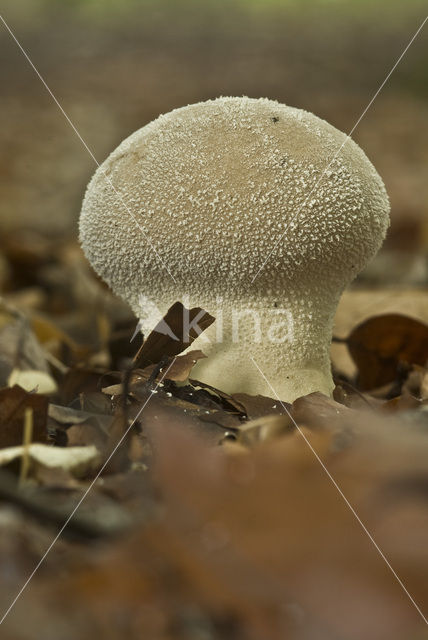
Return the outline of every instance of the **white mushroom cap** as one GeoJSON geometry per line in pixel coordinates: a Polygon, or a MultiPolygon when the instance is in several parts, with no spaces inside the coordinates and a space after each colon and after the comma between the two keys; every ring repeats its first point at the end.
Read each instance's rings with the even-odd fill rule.
{"type": "MultiPolygon", "coordinates": [[[[342,290],[379,250],[389,223],[389,202],[382,180],[362,150],[342,133],[313,114],[266,99],[227,97],[191,105],[166,113],[125,139],[97,170],[87,188],[80,219],[80,236],[83,250],[97,273],[132,307],[146,331],[152,329],[156,320],[147,316],[143,297],[156,304],[161,313],[186,294],[193,306],[201,306],[214,315],[221,305],[224,323],[223,343],[207,344],[201,335],[191,348],[201,348],[210,358],[197,363],[194,376],[227,391],[272,394],[249,357],[254,357],[281,398],[288,401],[315,390],[331,393],[333,386],[330,370],[329,351],[334,313],[342,290]],[[290,332],[282,345],[266,337],[264,324],[278,308],[284,310],[290,332]],[[230,316],[233,309],[261,312],[262,336],[254,336],[254,316],[248,311],[237,342],[232,338],[230,316]]],[[[205,332],[209,338],[215,336],[216,323],[205,332]]]]}

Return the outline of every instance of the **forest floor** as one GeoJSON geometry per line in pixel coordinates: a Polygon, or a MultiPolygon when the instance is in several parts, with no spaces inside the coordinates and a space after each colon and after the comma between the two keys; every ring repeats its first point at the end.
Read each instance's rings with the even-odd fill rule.
{"type": "Polygon", "coordinates": [[[27,640],[42,638],[115,638],[166,640],[247,640],[428,637],[422,616],[427,607],[428,369],[428,307],[423,290],[356,287],[344,296],[337,315],[333,356],[336,386],[333,400],[315,392],[288,405],[279,399],[241,394],[231,396],[192,380],[193,357],[176,355],[179,350],[168,338],[129,341],[135,329],[135,318],[92,274],[75,242],[52,242],[34,233],[2,240],[4,292],[0,310],[0,598],[3,638],[27,640]]]}

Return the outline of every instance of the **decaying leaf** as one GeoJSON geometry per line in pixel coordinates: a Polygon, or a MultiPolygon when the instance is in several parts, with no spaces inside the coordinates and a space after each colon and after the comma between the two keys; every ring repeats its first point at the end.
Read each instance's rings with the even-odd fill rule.
{"type": "Polygon", "coordinates": [[[210,385],[194,379],[189,379],[189,381],[196,390],[200,389],[206,393],[208,397],[216,398],[216,401],[227,411],[241,416],[242,417],[247,417],[245,406],[237,399],[233,396],[226,393],[210,385]]]}
{"type": "Polygon", "coordinates": [[[182,355],[177,356],[171,361],[170,359],[164,366],[160,367],[154,364],[149,365],[143,369],[135,369],[134,374],[135,381],[142,380],[147,380],[151,379],[154,382],[163,378],[177,382],[185,382],[188,378],[191,370],[197,361],[206,357],[201,350],[195,350],[182,355]],[[156,372],[154,378],[153,377],[154,372],[156,372]]]}
{"type": "Polygon", "coordinates": [[[46,442],[47,436],[46,421],[47,415],[48,401],[46,397],[39,395],[28,393],[19,386],[16,385],[11,388],[0,389],[0,447],[8,447],[21,444],[23,440],[24,412],[26,408],[31,408],[33,412],[32,423],[33,421],[33,430],[32,437],[33,441],[42,442],[46,442]]]}
{"type": "Polygon", "coordinates": [[[199,334],[192,326],[187,334],[188,328],[184,324],[184,318],[188,317],[189,321],[189,325],[200,315],[198,319],[198,327],[202,332],[216,320],[209,313],[198,307],[189,310],[184,307],[181,302],[176,302],[169,309],[164,318],[160,321],[155,329],[149,334],[136,355],[134,361],[134,368],[143,368],[148,365],[160,362],[163,357],[168,356],[172,357],[177,355],[187,348],[199,334]]]}
{"type": "Polygon", "coordinates": [[[414,364],[425,365],[428,358],[428,325],[407,316],[398,314],[386,314],[384,315],[371,317],[355,328],[346,340],[350,353],[358,368],[358,379],[359,387],[364,390],[376,388],[395,380],[398,375],[399,364],[409,365],[414,364]]]}
{"type": "Polygon", "coordinates": [[[243,393],[236,393],[231,397],[240,404],[244,408],[245,412],[249,419],[252,419],[275,413],[282,415],[287,414],[287,410],[290,410],[291,406],[289,403],[281,402],[272,398],[269,398],[261,395],[253,396],[243,393]]]}
{"type": "Polygon", "coordinates": [[[350,424],[357,414],[354,411],[319,392],[313,393],[295,400],[291,408],[291,414],[298,425],[302,424],[313,427],[322,427],[331,429],[340,425],[343,427],[346,423],[350,424]]]}

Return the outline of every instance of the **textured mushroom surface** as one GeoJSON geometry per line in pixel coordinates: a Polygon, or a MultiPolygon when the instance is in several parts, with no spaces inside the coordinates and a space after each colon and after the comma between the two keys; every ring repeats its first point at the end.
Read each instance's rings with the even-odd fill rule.
{"type": "Polygon", "coordinates": [[[201,337],[192,345],[211,356],[196,366],[194,375],[227,391],[243,391],[273,395],[248,356],[255,357],[278,394],[286,401],[315,390],[331,393],[329,350],[334,312],[342,290],[379,250],[389,223],[389,202],[382,180],[359,146],[329,124],[310,113],[266,99],[226,97],[191,105],[166,113],[125,139],[97,170],[87,188],[80,219],[80,237],[85,254],[98,274],[132,307],[147,332],[156,322],[149,310],[154,303],[162,313],[176,301],[188,296],[191,306],[202,306],[214,315],[223,312],[223,342],[217,343],[215,324],[206,332],[211,344],[201,337]],[[232,336],[232,310],[242,311],[239,335],[232,336]],[[279,320],[287,320],[287,336],[279,335],[279,320]],[[256,330],[255,312],[261,320],[261,337],[256,330]]]}

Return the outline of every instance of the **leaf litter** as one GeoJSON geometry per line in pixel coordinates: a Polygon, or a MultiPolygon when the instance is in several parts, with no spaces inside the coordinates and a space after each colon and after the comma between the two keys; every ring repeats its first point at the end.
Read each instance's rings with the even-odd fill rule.
{"type": "MultiPolygon", "coordinates": [[[[315,393],[300,398],[291,405],[267,397],[225,393],[192,378],[192,366],[205,355],[199,351],[181,352],[190,345],[159,333],[131,340],[137,322],[129,310],[112,296],[86,266],[75,246],[46,246],[46,240],[2,249],[10,274],[0,308],[0,605],[5,611],[75,507],[87,495],[3,625],[5,636],[27,640],[41,637],[84,638],[145,638],[156,640],[284,640],[426,637],[424,622],[322,467],[328,470],[422,611],[427,611],[428,535],[428,326],[402,313],[373,316],[356,326],[343,339],[356,366],[355,376],[336,368],[334,399],[315,393]],[[24,444],[25,411],[31,411],[32,443],[24,444]],[[41,387],[41,374],[55,383],[41,387]],[[24,459],[28,467],[22,480],[24,459]]],[[[179,334],[178,318],[182,309],[177,301],[167,317],[179,334]]],[[[216,320],[206,313],[206,327],[216,320]]]]}

